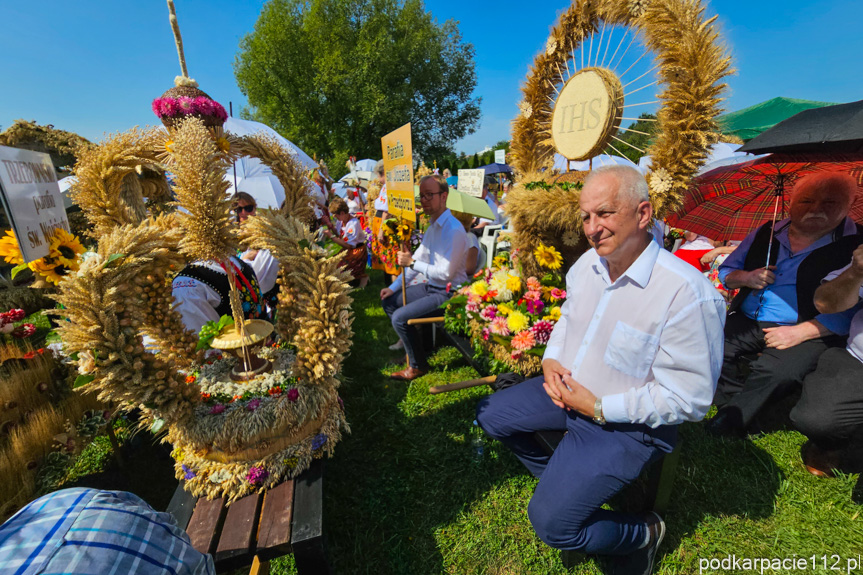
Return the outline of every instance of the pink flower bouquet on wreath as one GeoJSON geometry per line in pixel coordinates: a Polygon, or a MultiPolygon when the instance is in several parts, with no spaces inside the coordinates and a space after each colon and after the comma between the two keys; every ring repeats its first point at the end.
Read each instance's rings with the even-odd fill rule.
{"type": "Polygon", "coordinates": [[[481,270],[469,282],[458,289],[455,296],[446,303],[445,324],[447,329],[470,337],[478,355],[484,355],[493,373],[511,370],[527,376],[541,373],[541,360],[553,328],[560,317],[562,305],[566,297],[561,270],[562,258],[554,248],[542,245],[537,249],[536,261],[549,272],[541,277],[524,277],[515,255],[511,260],[506,253],[495,258],[492,268],[481,270]]]}

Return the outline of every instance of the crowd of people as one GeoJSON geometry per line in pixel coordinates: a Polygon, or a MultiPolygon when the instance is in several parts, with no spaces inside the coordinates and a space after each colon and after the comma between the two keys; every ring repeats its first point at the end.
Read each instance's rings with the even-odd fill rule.
{"type": "MultiPolygon", "coordinates": [[[[581,194],[581,217],[591,248],[566,274],[568,299],[543,356],[543,375],[485,397],[477,407],[477,422],[490,436],[506,444],[539,481],[527,511],[538,536],[552,547],[606,555],[612,573],[650,573],[666,524],[656,513],[630,515],[601,508],[612,495],[637,478],[648,464],[674,449],[679,423],[702,421],[712,406],[719,408],[706,429],[717,436],[739,437],[758,429],[756,415],[778,410],[783,398],[802,385],[802,394],[789,415],[794,426],[809,438],[801,453],[803,464],[815,475],[863,471],[863,302],[863,230],[847,216],[857,188],[852,178],[836,174],[814,175],[799,180],[792,191],[790,218],[764,224],[742,241],[718,242],[685,230],[672,255],[656,240],[646,181],[638,171],[624,166],[611,166],[592,171],[581,194]],[[534,439],[534,431],[565,430],[565,438],[550,457],[534,439]]],[[[429,176],[420,183],[421,207],[431,224],[418,251],[399,250],[396,262],[406,270],[406,280],[424,274],[429,282],[407,287],[403,300],[398,279],[380,293],[382,304],[407,353],[407,366],[390,377],[410,381],[428,371],[425,354],[410,320],[436,313],[455,287],[466,281],[471,264],[462,256],[474,247],[469,239],[493,221],[460,222],[446,208],[447,187],[443,178],[429,176]]]]}
{"type": "MultiPolygon", "coordinates": [[[[539,481],[527,511],[538,536],[552,547],[605,555],[619,573],[649,573],[665,530],[664,520],[654,513],[634,516],[602,508],[612,495],[637,478],[648,464],[675,449],[679,423],[702,421],[714,405],[718,410],[705,427],[713,435],[740,438],[759,428],[759,414],[774,414],[787,396],[802,387],[802,393],[790,412],[790,422],[809,439],[801,453],[803,463],[813,475],[863,471],[863,228],[847,217],[857,189],[850,176],[823,173],[799,179],[792,189],[789,218],[763,224],[740,242],[717,242],[685,230],[673,253],[664,248],[653,217],[646,181],[638,171],[625,166],[609,166],[591,171],[581,193],[579,215],[591,248],[566,273],[567,298],[542,359],[543,374],[483,398],[477,408],[477,422],[487,434],[507,445],[539,481]],[[534,441],[534,431],[565,430],[565,437],[551,457],[534,441]]],[[[360,288],[369,283],[368,266],[390,273],[379,299],[399,339],[390,349],[405,349],[408,363],[390,377],[409,382],[430,370],[418,331],[408,320],[439,314],[440,306],[487,261],[478,237],[486,226],[501,222],[501,205],[487,183],[482,193],[495,219],[481,219],[446,208],[450,190],[444,175],[427,175],[419,181],[419,203],[426,226],[415,252],[406,243],[386,244],[384,229],[389,218],[383,164],[375,169],[380,188],[369,194],[369,212],[363,212],[360,190],[346,199],[332,196],[325,173],[314,173],[315,228],[346,252],[342,262],[360,288]]],[[[266,250],[244,250],[226,267],[215,262],[196,262],[183,269],[173,281],[178,310],[192,330],[228,311],[227,282],[236,281],[249,317],[265,317],[271,310],[278,264],[266,250]]],[[[240,192],[232,203],[238,225],[257,214],[254,199],[240,192]]]]}
{"type": "Polygon", "coordinates": [[[539,480],[527,512],[539,537],[552,547],[605,555],[612,573],[651,573],[657,548],[665,533],[665,522],[655,513],[630,515],[601,508],[611,496],[637,477],[648,464],[674,448],[679,423],[703,420],[712,404],[719,408],[706,430],[718,436],[739,437],[754,429],[757,414],[777,410],[789,392],[802,385],[802,394],[789,414],[792,424],[810,439],[800,452],[804,466],[815,475],[832,476],[837,470],[855,474],[863,471],[863,244],[863,228],[847,217],[857,189],[853,178],[837,174],[819,174],[799,179],[792,192],[790,218],[762,225],[736,246],[719,246],[689,233],[686,238],[693,254],[677,252],[677,259],[660,248],[650,235],[651,210],[644,178],[633,169],[618,165],[592,171],[581,194],[581,216],[591,248],[567,273],[567,299],[543,357],[543,375],[483,398],[477,409],[477,421],[488,434],[506,444],[539,480]],[[700,269],[721,254],[727,258],[719,267],[719,278],[727,290],[738,290],[729,305],[700,269]],[[548,456],[534,439],[534,431],[567,431],[553,455],[548,456]]]}
{"type": "MultiPolygon", "coordinates": [[[[493,214],[493,219],[475,217],[470,213],[452,212],[446,208],[449,189],[445,174],[424,177],[421,182],[434,182],[439,191],[430,193],[436,197],[426,210],[428,194],[419,196],[424,229],[416,236],[424,239],[414,254],[408,246],[393,241],[386,236],[387,225],[394,221],[389,213],[383,160],[375,166],[373,181],[362,184],[358,181],[346,187],[343,198],[337,194],[325,167],[320,167],[308,173],[310,204],[313,214],[311,226],[322,244],[330,243],[343,252],[342,265],[351,275],[353,286],[362,290],[369,283],[368,269],[383,269],[394,291],[401,291],[402,262],[415,257],[417,265],[405,268],[410,294],[442,287],[457,285],[487,265],[486,252],[478,240],[487,225],[503,223],[502,203],[492,190],[497,182],[487,177],[481,194],[493,214]],[[438,231],[437,216],[445,214],[448,225],[445,236],[439,239],[433,249],[429,248],[438,231]],[[444,275],[437,272],[438,267],[424,268],[423,262],[439,264],[443,253],[453,268],[444,275]],[[412,254],[412,258],[404,258],[402,251],[412,254]]],[[[197,333],[206,322],[218,322],[221,315],[230,315],[229,290],[232,281],[238,289],[246,319],[272,319],[275,310],[279,263],[268,250],[242,249],[226,263],[211,261],[196,261],[184,268],[173,278],[172,289],[176,302],[175,307],[180,313],[187,328],[197,333]]],[[[249,193],[239,191],[231,199],[231,211],[236,225],[242,226],[248,219],[257,215],[257,201],[249,193]]],[[[418,356],[414,374],[424,373],[424,360],[418,356]]],[[[391,349],[404,349],[406,344],[399,327],[400,340],[391,349]]]]}

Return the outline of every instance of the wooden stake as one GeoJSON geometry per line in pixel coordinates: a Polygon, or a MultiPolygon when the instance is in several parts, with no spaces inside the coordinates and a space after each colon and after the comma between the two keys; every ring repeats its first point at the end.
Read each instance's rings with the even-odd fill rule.
{"type": "Polygon", "coordinates": [[[441,316],[439,317],[435,317],[419,318],[409,319],[407,323],[409,325],[420,325],[434,323],[442,323],[445,317],[441,316]]]}
{"type": "Polygon", "coordinates": [[[438,386],[431,387],[428,392],[431,394],[437,394],[484,385],[490,384],[496,381],[497,376],[491,375],[482,378],[438,386]]]}
{"type": "MultiPolygon", "coordinates": [[[[402,291],[403,307],[406,306],[406,268],[402,266],[402,271],[401,275],[402,279],[402,291]]],[[[401,247],[401,251],[409,251],[407,242],[402,242],[401,247]]],[[[410,368],[410,359],[408,354],[406,354],[406,364],[407,368],[410,368]]]]}

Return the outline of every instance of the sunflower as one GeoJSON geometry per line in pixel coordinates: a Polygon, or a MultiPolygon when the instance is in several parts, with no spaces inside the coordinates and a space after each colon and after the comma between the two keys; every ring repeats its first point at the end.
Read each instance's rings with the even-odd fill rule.
{"type": "Polygon", "coordinates": [[[73,271],[77,270],[79,266],[79,258],[80,254],[84,253],[85,249],[76,236],[75,236],[63,229],[57,229],[52,239],[49,250],[49,255],[66,268],[73,271]]]}
{"type": "Polygon", "coordinates": [[[411,237],[412,228],[406,224],[400,224],[396,230],[396,234],[398,238],[399,242],[403,243],[408,241],[411,237]]]}
{"type": "Polygon", "coordinates": [[[227,153],[230,151],[231,146],[230,142],[227,138],[223,136],[216,140],[216,145],[222,152],[227,153]]]}
{"type": "Polygon", "coordinates": [[[552,270],[556,270],[560,268],[562,264],[562,256],[553,246],[545,246],[542,242],[533,252],[537,263],[541,266],[552,270]]]}
{"type": "Polygon", "coordinates": [[[558,306],[554,306],[549,310],[548,314],[543,317],[543,320],[556,322],[560,320],[561,314],[561,308],[558,306]]]}
{"type": "Polygon", "coordinates": [[[56,285],[61,281],[67,270],[63,265],[53,258],[48,256],[29,262],[28,266],[33,272],[40,275],[48,282],[56,285]]]}
{"type": "Polygon", "coordinates": [[[17,265],[24,263],[16,238],[12,230],[7,230],[6,235],[0,238],[0,257],[3,257],[7,263],[17,265]]]}

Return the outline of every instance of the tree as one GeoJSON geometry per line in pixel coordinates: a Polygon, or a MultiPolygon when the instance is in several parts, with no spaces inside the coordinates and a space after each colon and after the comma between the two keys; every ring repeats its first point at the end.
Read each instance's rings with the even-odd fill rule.
{"type": "MultiPolygon", "coordinates": [[[[639,116],[639,119],[625,130],[618,130],[617,137],[631,145],[625,144],[616,140],[612,140],[611,144],[622,154],[636,164],[644,154],[632,147],[633,146],[642,150],[646,150],[652,142],[658,129],[655,114],[644,113],[639,116]]],[[[611,155],[620,155],[609,146],[602,152],[611,155]]]]}
{"type": "Polygon", "coordinates": [[[498,150],[503,149],[507,155],[510,151],[510,140],[502,140],[493,145],[492,150],[498,150]]]}
{"type": "Polygon", "coordinates": [[[414,156],[423,159],[451,152],[455,141],[474,131],[480,116],[480,99],[471,97],[476,83],[473,45],[462,42],[456,21],[436,22],[420,0],[270,0],[264,7],[253,31],[242,39],[234,64],[235,77],[249,104],[242,115],[266,123],[311,154],[331,158],[381,156],[380,137],[411,121],[414,156]]]}

